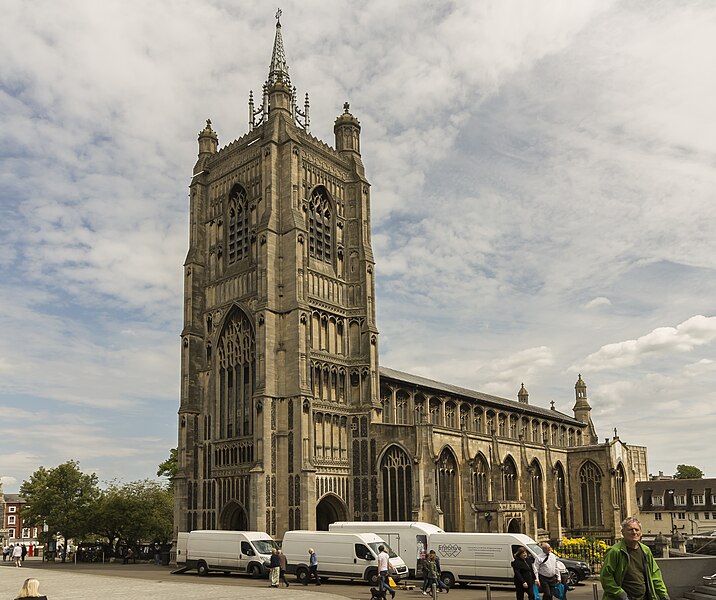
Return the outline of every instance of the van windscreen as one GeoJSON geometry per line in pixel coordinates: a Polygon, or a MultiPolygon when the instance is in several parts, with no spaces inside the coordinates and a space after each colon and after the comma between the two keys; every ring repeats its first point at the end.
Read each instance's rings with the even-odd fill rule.
{"type": "Polygon", "coordinates": [[[278,549],[278,545],[275,541],[270,539],[265,540],[252,540],[251,544],[252,543],[258,553],[264,555],[269,555],[274,548],[278,549]]]}
{"type": "Polygon", "coordinates": [[[372,542],[368,544],[374,552],[377,557],[379,553],[378,547],[383,545],[390,558],[396,558],[397,555],[390,547],[386,542],[372,542]]]}

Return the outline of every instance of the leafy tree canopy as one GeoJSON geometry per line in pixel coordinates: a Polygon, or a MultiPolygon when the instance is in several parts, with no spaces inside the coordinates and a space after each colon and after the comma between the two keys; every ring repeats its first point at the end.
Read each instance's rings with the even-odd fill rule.
{"type": "Polygon", "coordinates": [[[78,461],[69,461],[51,469],[41,467],[33,473],[29,480],[23,482],[20,489],[20,495],[27,501],[22,513],[23,520],[30,525],[42,529],[45,524],[50,533],[59,532],[65,539],[78,538],[89,531],[89,509],[98,497],[97,477],[94,473],[90,475],[80,472],[78,461]]]}
{"type": "Polygon", "coordinates": [[[704,474],[702,470],[695,466],[681,464],[677,466],[676,472],[674,476],[675,479],[699,479],[703,478],[704,474]]]}
{"type": "Polygon", "coordinates": [[[170,451],[169,457],[164,461],[158,465],[157,477],[167,477],[170,481],[177,476],[178,468],[178,461],[177,448],[172,448],[170,451]]]}

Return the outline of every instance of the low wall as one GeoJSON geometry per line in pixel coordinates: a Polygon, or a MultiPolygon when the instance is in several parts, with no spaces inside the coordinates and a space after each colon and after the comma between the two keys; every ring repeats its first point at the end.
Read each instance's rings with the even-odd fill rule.
{"type": "Polygon", "coordinates": [[[707,556],[697,557],[687,557],[656,559],[661,571],[671,599],[676,600],[683,597],[684,593],[690,591],[695,587],[703,584],[702,577],[716,574],[716,557],[707,556]]]}

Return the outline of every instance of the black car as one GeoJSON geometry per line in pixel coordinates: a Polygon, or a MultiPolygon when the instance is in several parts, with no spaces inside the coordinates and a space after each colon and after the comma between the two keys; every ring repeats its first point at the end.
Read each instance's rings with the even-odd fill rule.
{"type": "Polygon", "coordinates": [[[585,579],[591,575],[591,570],[588,564],[584,561],[559,557],[558,560],[563,563],[567,570],[568,578],[568,584],[572,586],[585,579]]]}

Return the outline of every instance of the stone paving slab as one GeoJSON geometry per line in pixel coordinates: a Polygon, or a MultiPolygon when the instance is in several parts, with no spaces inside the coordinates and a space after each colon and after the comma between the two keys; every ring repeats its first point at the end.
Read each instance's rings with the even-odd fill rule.
{"type": "Polygon", "coordinates": [[[194,583],[183,580],[175,582],[70,572],[50,569],[17,568],[8,564],[0,564],[0,600],[14,600],[26,578],[33,577],[40,581],[40,593],[46,595],[49,600],[224,600],[237,600],[245,598],[260,600],[345,600],[345,596],[327,593],[319,593],[295,587],[274,589],[268,588],[245,587],[238,585],[219,585],[203,583],[194,583]]]}

